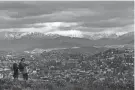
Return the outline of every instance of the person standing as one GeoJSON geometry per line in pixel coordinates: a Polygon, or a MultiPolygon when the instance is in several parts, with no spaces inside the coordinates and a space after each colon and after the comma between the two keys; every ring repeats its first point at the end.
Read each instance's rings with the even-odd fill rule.
{"type": "Polygon", "coordinates": [[[24,80],[28,80],[28,73],[27,68],[28,64],[25,63],[25,58],[22,58],[19,64],[19,69],[23,76],[23,77],[24,80]]]}
{"type": "Polygon", "coordinates": [[[13,74],[14,80],[18,80],[19,71],[18,70],[18,66],[16,62],[14,63],[13,64],[13,74]]]}

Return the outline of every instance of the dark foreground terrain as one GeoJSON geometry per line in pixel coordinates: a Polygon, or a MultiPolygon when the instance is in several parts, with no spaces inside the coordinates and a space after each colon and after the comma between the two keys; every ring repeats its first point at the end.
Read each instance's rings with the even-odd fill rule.
{"type": "Polygon", "coordinates": [[[11,80],[7,79],[4,79],[0,80],[0,90],[134,90],[133,86],[128,84],[129,85],[126,85],[122,86],[124,85],[113,84],[109,85],[109,84],[104,85],[103,83],[99,84],[87,83],[89,84],[85,85],[85,82],[81,84],[82,83],[78,84],[65,83],[59,82],[52,82],[42,81],[40,80],[36,81],[30,80],[26,82],[22,81],[17,81],[15,82],[11,80]]]}
{"type": "Polygon", "coordinates": [[[121,48],[121,49],[112,48],[106,50],[100,51],[95,54],[92,55],[87,53],[87,54],[82,53],[70,52],[67,49],[66,51],[62,50],[56,50],[48,52],[44,52],[40,54],[23,54],[23,58],[25,56],[26,59],[29,64],[29,81],[25,82],[21,80],[14,82],[12,78],[11,80],[12,75],[11,62],[14,60],[20,60],[21,55],[18,54],[17,56],[13,55],[10,55],[10,58],[6,56],[2,56],[0,60],[1,60],[1,67],[0,74],[4,76],[0,78],[0,90],[134,90],[134,50],[130,49],[121,48]]]}

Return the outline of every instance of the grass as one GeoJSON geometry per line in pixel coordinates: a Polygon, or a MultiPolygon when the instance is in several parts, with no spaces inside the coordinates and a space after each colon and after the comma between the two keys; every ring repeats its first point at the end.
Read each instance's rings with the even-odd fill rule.
{"type": "Polygon", "coordinates": [[[90,83],[86,86],[87,85],[83,86],[78,84],[73,84],[67,83],[64,85],[58,85],[57,83],[53,82],[47,82],[39,80],[38,81],[34,81],[30,80],[26,82],[24,81],[18,81],[14,82],[13,80],[7,79],[0,79],[0,90],[134,90],[134,87],[132,86],[130,87],[118,85],[110,85],[109,87],[105,86],[102,84],[94,84],[90,83]]]}

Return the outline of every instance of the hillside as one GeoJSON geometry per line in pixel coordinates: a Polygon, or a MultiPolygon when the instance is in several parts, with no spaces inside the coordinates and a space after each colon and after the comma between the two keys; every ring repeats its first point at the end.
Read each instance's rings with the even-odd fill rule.
{"type": "MultiPolygon", "coordinates": [[[[9,68],[7,71],[0,72],[7,74],[7,77],[0,79],[0,89],[3,90],[5,89],[10,90],[15,90],[16,87],[20,90],[38,90],[47,90],[45,89],[52,90],[133,90],[133,80],[134,58],[134,51],[131,49],[126,49],[122,48],[120,49],[112,48],[106,50],[100,51],[95,54],[91,55],[86,55],[83,53],[79,53],[83,50],[81,48],[80,51],[77,51],[78,53],[71,52],[68,50],[63,51],[56,50],[48,52],[44,52],[40,55],[32,55],[26,54],[25,57],[27,61],[28,63],[29,61],[29,81],[25,83],[23,81],[19,81],[16,83],[13,82],[11,78],[9,80],[8,77],[9,73],[11,72],[9,68]]],[[[1,64],[1,67],[10,67],[10,64],[9,64],[3,63],[5,64],[1,64]]],[[[91,51],[96,51],[96,48],[92,48],[88,47],[84,49],[88,49],[91,51]]],[[[5,61],[9,63],[11,63],[10,59],[5,61]]],[[[18,60],[17,57],[19,58],[19,55],[17,55],[16,59],[12,59],[14,60],[18,60]]]]}

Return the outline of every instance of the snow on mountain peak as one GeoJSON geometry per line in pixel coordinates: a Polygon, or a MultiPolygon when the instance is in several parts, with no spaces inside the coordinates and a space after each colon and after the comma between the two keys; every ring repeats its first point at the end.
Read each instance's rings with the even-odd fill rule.
{"type": "Polygon", "coordinates": [[[64,31],[56,30],[58,31],[53,31],[44,33],[36,32],[9,32],[5,33],[5,38],[8,39],[19,39],[23,37],[27,37],[38,38],[45,38],[49,37],[50,38],[54,38],[62,36],[72,37],[81,38],[94,39],[94,40],[102,38],[116,38],[129,32],[115,32],[110,30],[98,32],[88,32],[84,31],[83,33],[83,31],[75,30],[70,30],[64,31]]]}

